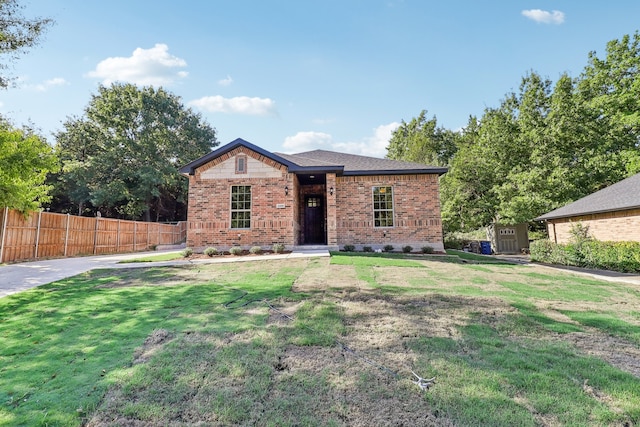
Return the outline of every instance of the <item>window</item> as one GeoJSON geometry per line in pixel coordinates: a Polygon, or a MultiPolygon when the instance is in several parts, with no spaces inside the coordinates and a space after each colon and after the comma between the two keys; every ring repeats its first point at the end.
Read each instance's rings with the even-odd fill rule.
{"type": "Polygon", "coordinates": [[[238,174],[245,174],[247,171],[247,157],[244,155],[239,155],[237,156],[236,157],[236,168],[235,173],[238,174]]]}
{"type": "Polygon", "coordinates": [[[373,202],[374,224],[375,227],[393,227],[393,200],[392,187],[373,187],[373,202]]]}
{"type": "Polygon", "coordinates": [[[251,224],[251,186],[231,186],[231,228],[240,229],[250,228],[251,224]]]}

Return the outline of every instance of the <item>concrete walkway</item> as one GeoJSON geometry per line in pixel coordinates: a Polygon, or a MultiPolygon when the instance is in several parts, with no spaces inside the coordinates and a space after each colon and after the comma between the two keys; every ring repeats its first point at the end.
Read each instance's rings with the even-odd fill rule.
{"type": "Polygon", "coordinates": [[[160,262],[142,262],[118,264],[120,261],[139,258],[150,255],[157,255],[163,253],[180,252],[178,251],[165,251],[141,252],[130,254],[107,255],[44,260],[12,264],[0,265],[0,298],[45,284],[77,275],[95,269],[107,268],[111,269],[152,267],[209,263],[248,262],[246,261],[318,257],[326,257],[331,256],[327,250],[303,250],[284,254],[251,255],[240,257],[231,257],[204,259],[183,259],[160,262]]]}

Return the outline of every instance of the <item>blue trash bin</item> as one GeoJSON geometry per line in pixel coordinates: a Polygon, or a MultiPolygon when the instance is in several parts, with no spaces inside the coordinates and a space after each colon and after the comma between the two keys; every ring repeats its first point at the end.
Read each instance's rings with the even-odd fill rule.
{"type": "Polygon", "coordinates": [[[481,248],[481,253],[485,255],[490,255],[492,254],[491,245],[490,241],[482,241],[480,242],[481,248]]]}

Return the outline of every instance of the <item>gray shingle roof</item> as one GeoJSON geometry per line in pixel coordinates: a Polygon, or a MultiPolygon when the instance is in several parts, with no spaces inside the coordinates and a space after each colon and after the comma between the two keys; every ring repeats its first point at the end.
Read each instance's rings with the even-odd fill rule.
{"type": "Polygon", "coordinates": [[[576,201],[539,217],[535,220],[545,220],[578,216],[589,214],[609,212],[640,208],[640,173],[639,173],[576,201]]]}
{"type": "Polygon", "coordinates": [[[358,175],[408,173],[436,173],[440,175],[447,172],[447,168],[436,167],[414,162],[409,162],[386,159],[322,150],[316,150],[289,155],[280,153],[274,153],[298,165],[307,167],[316,166],[320,167],[327,166],[343,166],[343,175],[358,175]]]}
{"type": "Polygon", "coordinates": [[[418,163],[385,159],[321,150],[317,150],[295,154],[273,153],[256,146],[242,139],[236,139],[230,143],[211,152],[204,156],[189,163],[181,168],[180,172],[186,174],[193,174],[197,168],[222,155],[240,146],[246,147],[264,156],[287,166],[290,172],[303,173],[336,173],[340,175],[379,175],[402,174],[436,174],[441,175],[447,172],[447,168],[436,167],[418,163]]]}

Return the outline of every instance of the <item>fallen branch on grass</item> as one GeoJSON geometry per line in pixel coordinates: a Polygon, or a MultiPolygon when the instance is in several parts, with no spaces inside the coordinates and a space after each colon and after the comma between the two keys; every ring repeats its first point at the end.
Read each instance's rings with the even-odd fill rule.
{"type": "Polygon", "coordinates": [[[415,372],[411,371],[413,375],[417,378],[417,381],[411,381],[415,384],[418,385],[421,389],[425,391],[429,389],[435,382],[436,377],[434,377],[430,379],[425,379],[417,375],[415,372]]]}

